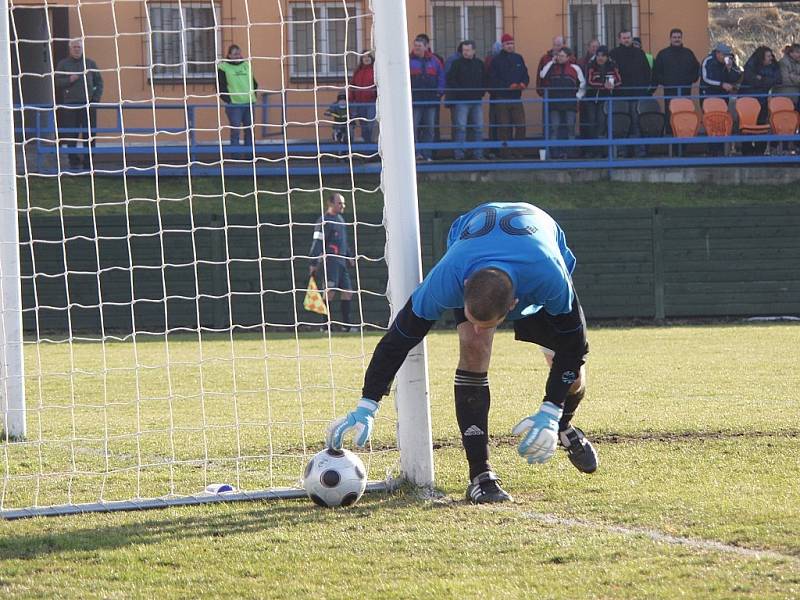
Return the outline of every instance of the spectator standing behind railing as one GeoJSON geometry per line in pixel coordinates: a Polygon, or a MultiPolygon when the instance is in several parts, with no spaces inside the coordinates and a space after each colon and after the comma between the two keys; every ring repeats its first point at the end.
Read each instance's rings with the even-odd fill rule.
{"type": "Polygon", "coordinates": [[[670,129],[669,116],[670,97],[691,95],[693,84],[698,80],[700,65],[693,51],[683,45],[683,31],[678,28],[673,28],[670,32],[670,45],[658,52],[654,62],[652,76],[653,87],[662,86],[665,98],[666,120],[666,128],[670,129]]]}
{"type": "MultiPolygon", "coordinates": [[[[451,134],[451,141],[455,139],[456,135],[456,128],[455,124],[456,120],[456,104],[450,101],[451,99],[451,95],[448,90],[446,90],[445,97],[445,106],[450,110],[451,134]]],[[[446,81],[451,68],[454,62],[461,57],[463,44],[465,42],[460,42],[457,47],[455,52],[447,57],[444,63],[444,68],[446,81]]],[[[437,125],[437,132],[441,133],[438,129],[438,122],[437,125]]],[[[440,138],[436,138],[436,141],[440,141],[440,138]]],[[[445,85],[449,88],[449,83],[445,85]]]]}
{"type": "Polygon", "coordinates": [[[709,96],[728,95],[735,91],[743,73],[738,67],[730,46],[719,42],[701,64],[700,75],[700,96],[709,96]]]}
{"type": "Polygon", "coordinates": [[[228,49],[225,59],[218,64],[217,72],[220,97],[225,104],[225,110],[230,126],[230,145],[232,149],[239,145],[240,139],[240,130],[244,130],[244,149],[252,152],[252,119],[258,84],[253,76],[250,61],[244,59],[239,45],[231,44],[228,49]]]}
{"type": "Polygon", "coordinates": [[[564,37],[561,35],[557,35],[552,40],[552,47],[541,56],[537,65],[536,76],[536,89],[538,96],[545,97],[544,87],[541,80],[540,74],[545,65],[555,58],[556,55],[564,45],[564,37]]]}
{"type": "Polygon", "coordinates": [[[800,110],[800,44],[794,43],[786,48],[784,52],[784,56],[780,59],[779,64],[782,82],[780,86],[773,91],[777,93],[790,95],[798,110],[800,110]]]}
{"type": "MultiPolygon", "coordinates": [[[[546,64],[539,74],[542,84],[548,90],[548,113],[550,125],[550,139],[571,140],[575,138],[577,103],[585,94],[586,82],[581,68],[575,63],[570,61],[572,54],[571,49],[565,46],[560,49],[555,58],[546,64]]],[[[555,148],[551,153],[552,158],[568,158],[570,153],[568,148],[555,148]]]]}
{"type": "MultiPolygon", "coordinates": [[[[432,53],[429,48],[430,38],[424,33],[416,36],[410,56],[410,72],[412,95],[413,122],[417,142],[428,143],[433,142],[438,103],[444,92],[445,84],[445,77],[443,64],[432,53]]],[[[417,152],[417,160],[432,160],[432,149],[425,149],[417,152]]]]}
{"type": "MultiPolygon", "coordinates": [[[[471,40],[467,40],[458,45],[461,49],[461,56],[452,62],[446,78],[448,91],[447,96],[448,101],[452,103],[455,142],[461,145],[453,151],[455,159],[460,160],[465,158],[465,152],[463,146],[465,139],[471,142],[481,141],[483,130],[483,112],[482,99],[485,94],[486,82],[486,72],[483,62],[475,56],[475,43],[471,40]]],[[[483,160],[483,152],[481,148],[475,148],[473,152],[475,160],[483,160]]]]}
{"type": "Polygon", "coordinates": [[[68,147],[75,148],[79,139],[83,139],[87,153],[82,156],[75,153],[70,153],[68,159],[70,167],[75,168],[82,166],[86,169],[90,169],[90,152],[96,143],[93,139],[93,133],[96,126],[96,110],[91,104],[100,102],[103,94],[103,80],[95,62],[85,57],[81,40],[75,39],[69,43],[69,56],[58,62],[55,73],[55,85],[61,107],[58,112],[58,122],[59,130],[71,129],[73,131],[59,133],[60,140],[68,147]]]}
{"type": "MultiPolygon", "coordinates": [[[[617,95],[623,97],[631,97],[644,96],[649,93],[651,84],[651,69],[645,53],[640,49],[633,46],[633,40],[631,31],[621,31],[618,35],[619,45],[610,52],[610,58],[616,62],[622,81],[617,95]]],[[[638,113],[636,109],[637,101],[633,100],[628,103],[628,109],[631,121],[630,137],[640,137],[638,113]]],[[[630,155],[635,153],[638,158],[647,155],[644,146],[628,146],[626,154],[630,155]]]]}
{"type": "MultiPolygon", "coordinates": [[[[587,83],[588,91],[583,103],[588,108],[587,112],[588,124],[591,129],[591,137],[596,139],[602,136],[606,120],[603,108],[608,98],[614,95],[615,89],[619,87],[622,81],[616,64],[609,56],[608,46],[600,46],[596,51],[594,59],[588,65],[587,83]]],[[[589,157],[603,157],[605,151],[598,147],[589,150],[589,157]]]]}
{"type": "MultiPolygon", "coordinates": [[[[375,125],[377,90],[374,77],[374,57],[370,52],[361,56],[359,62],[351,78],[349,90],[349,98],[351,105],[351,117],[358,118],[362,138],[365,143],[373,143],[373,130],[375,125]]],[[[353,122],[353,132],[355,129],[355,122],[353,122]]]]}
{"type": "MultiPolygon", "coordinates": [[[[498,125],[498,139],[504,143],[512,139],[512,132],[514,140],[525,140],[525,115],[524,108],[521,98],[522,92],[530,83],[529,73],[522,56],[514,52],[515,46],[514,37],[507,33],[501,37],[502,51],[492,60],[489,72],[489,85],[493,90],[494,97],[499,101],[496,105],[495,112],[498,125]]],[[[512,151],[504,144],[501,150],[501,158],[521,157],[521,153],[517,151],[512,151]]]]}

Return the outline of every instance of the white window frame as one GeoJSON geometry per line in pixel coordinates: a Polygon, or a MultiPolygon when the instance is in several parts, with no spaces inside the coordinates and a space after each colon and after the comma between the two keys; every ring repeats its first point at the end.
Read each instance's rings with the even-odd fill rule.
{"type": "MultiPolygon", "coordinates": [[[[438,6],[461,8],[468,11],[470,7],[486,8],[494,5],[495,9],[495,40],[499,41],[504,32],[503,21],[503,0],[431,0],[429,27],[428,31],[433,32],[435,28],[433,13],[433,8],[438,6]]],[[[466,26],[469,21],[463,13],[459,19],[461,30],[460,41],[472,38],[466,31],[466,26]]],[[[436,46],[435,38],[432,42],[432,49],[435,53],[439,51],[436,46]]],[[[453,48],[444,50],[448,54],[456,49],[453,48]]]]}
{"type": "MultiPolygon", "coordinates": [[[[602,34],[605,30],[606,24],[605,12],[602,7],[613,5],[631,6],[631,27],[633,36],[638,37],[640,33],[640,29],[639,0],[569,0],[567,20],[568,36],[568,45],[574,46],[574,33],[572,30],[572,6],[579,6],[594,5],[596,31],[602,34]]],[[[604,41],[609,48],[617,46],[616,33],[614,39],[604,41]]],[[[573,48],[578,56],[586,49],[582,48],[573,48]]]]}
{"type": "Polygon", "coordinates": [[[153,2],[146,2],[145,10],[147,11],[146,21],[147,29],[147,61],[150,68],[149,73],[153,80],[173,80],[177,79],[206,80],[215,80],[217,76],[217,69],[216,62],[221,57],[222,37],[220,25],[222,16],[220,3],[214,2],[183,2],[164,0],[153,2]],[[209,4],[214,8],[214,26],[216,37],[215,61],[208,73],[188,73],[188,61],[181,62],[181,72],[176,74],[168,73],[156,73],[152,59],[153,55],[152,48],[153,33],[151,27],[150,8],[179,8],[182,12],[183,22],[187,21],[186,11],[195,8],[209,8],[209,4]]]}
{"type": "MultiPolygon", "coordinates": [[[[313,65],[311,71],[301,72],[297,70],[297,57],[309,55],[312,65],[316,64],[315,57],[305,52],[298,52],[295,46],[294,20],[294,12],[298,9],[312,9],[311,2],[294,2],[289,5],[289,12],[290,18],[287,24],[287,36],[290,59],[289,64],[289,72],[290,78],[301,79],[322,78],[340,78],[348,74],[348,62],[346,54],[344,58],[344,72],[332,70],[329,63],[330,53],[327,47],[323,49],[319,47],[320,40],[318,40],[316,49],[319,59],[320,67],[315,70],[313,65]]],[[[356,48],[351,51],[358,53],[362,52],[362,34],[361,11],[357,5],[349,2],[345,4],[330,2],[316,2],[312,3],[318,20],[327,20],[329,8],[346,8],[350,16],[351,24],[355,29],[356,48]]]]}

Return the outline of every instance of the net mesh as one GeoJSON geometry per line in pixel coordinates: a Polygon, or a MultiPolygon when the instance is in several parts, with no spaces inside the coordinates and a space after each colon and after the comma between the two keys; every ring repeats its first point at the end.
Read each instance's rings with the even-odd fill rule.
{"type": "MultiPolygon", "coordinates": [[[[307,458],[322,448],[325,424],[357,399],[374,338],[366,334],[383,329],[389,317],[380,183],[372,173],[379,169],[374,103],[349,102],[340,116],[334,107],[338,96],[371,89],[351,83],[351,73],[371,47],[371,9],[361,2],[149,2],[119,0],[36,5],[10,4],[15,113],[27,438],[0,442],[0,510],[192,495],[215,483],[228,483],[243,491],[296,486],[307,458]],[[317,284],[335,292],[325,316],[304,309],[314,231],[334,192],[346,200],[345,222],[351,247],[352,313],[348,324],[338,301],[346,286],[324,259],[317,270],[317,284]],[[217,73],[227,64],[240,69],[226,72],[228,105],[217,73]],[[239,45],[244,62],[227,58],[230,44],[239,45]]],[[[394,411],[386,402],[369,452],[362,455],[372,478],[382,479],[397,463],[394,411]]],[[[323,239],[326,257],[338,253],[323,239]]]]}

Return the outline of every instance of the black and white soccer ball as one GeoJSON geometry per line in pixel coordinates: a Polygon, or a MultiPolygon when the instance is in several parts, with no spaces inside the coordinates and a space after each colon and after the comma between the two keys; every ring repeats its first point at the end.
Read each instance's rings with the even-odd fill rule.
{"type": "Polygon", "coordinates": [[[319,506],[327,507],[350,506],[356,503],[364,493],[366,486],[366,471],[363,463],[359,457],[346,449],[338,450],[326,448],[315,455],[306,466],[303,477],[303,486],[309,498],[319,506]]]}

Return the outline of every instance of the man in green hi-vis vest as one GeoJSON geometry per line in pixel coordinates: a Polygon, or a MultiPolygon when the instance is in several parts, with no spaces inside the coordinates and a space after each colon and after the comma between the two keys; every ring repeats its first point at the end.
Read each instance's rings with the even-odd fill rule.
{"type": "Polygon", "coordinates": [[[256,96],[257,82],[253,76],[250,62],[242,57],[241,48],[233,43],[229,48],[225,59],[218,64],[218,80],[220,96],[225,103],[225,110],[230,126],[230,147],[238,146],[240,141],[240,130],[244,129],[244,146],[252,151],[252,118],[256,96]]]}

